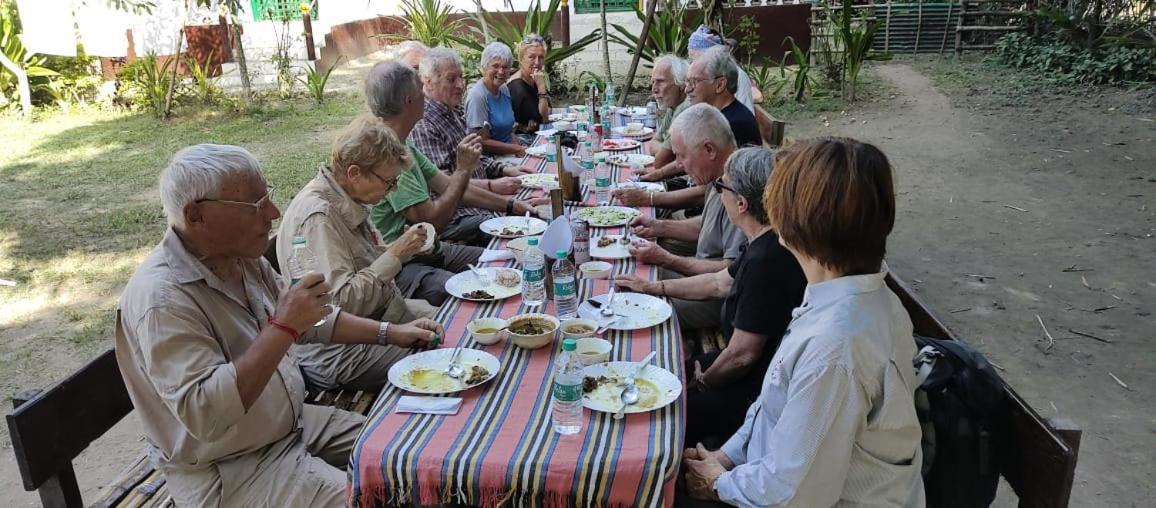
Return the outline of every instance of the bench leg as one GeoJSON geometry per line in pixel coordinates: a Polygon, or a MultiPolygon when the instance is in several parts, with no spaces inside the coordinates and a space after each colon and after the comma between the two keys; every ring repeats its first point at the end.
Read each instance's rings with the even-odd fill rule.
{"type": "Polygon", "coordinates": [[[69,465],[44,483],[37,490],[43,506],[47,508],[83,508],[83,503],[73,467],[69,465]]]}

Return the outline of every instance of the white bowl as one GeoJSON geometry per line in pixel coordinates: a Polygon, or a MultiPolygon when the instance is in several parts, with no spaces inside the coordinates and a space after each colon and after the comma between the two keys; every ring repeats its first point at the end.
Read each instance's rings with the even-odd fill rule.
{"type": "Polygon", "coordinates": [[[579,269],[584,277],[590,279],[604,279],[609,278],[612,267],[610,263],[603,261],[590,261],[580,265],[579,269]]]}
{"type": "Polygon", "coordinates": [[[560,329],[561,329],[563,338],[571,338],[578,339],[593,336],[598,327],[599,323],[592,319],[574,318],[561,323],[560,329]],[[588,331],[580,332],[573,332],[569,330],[573,327],[583,327],[588,328],[588,331]]]}
{"type": "Polygon", "coordinates": [[[627,123],[623,132],[628,135],[641,134],[644,128],[643,124],[640,122],[630,122],[627,123]]]}
{"type": "Polygon", "coordinates": [[[500,341],[503,334],[500,330],[508,325],[505,319],[493,317],[475,319],[467,325],[467,329],[478,343],[485,345],[491,345],[500,341]],[[481,333],[477,330],[489,328],[496,330],[491,333],[481,333]]]}
{"type": "Polygon", "coordinates": [[[578,338],[575,351],[580,361],[583,365],[592,365],[609,361],[610,354],[613,348],[612,344],[608,341],[597,337],[578,338]]]}
{"type": "Polygon", "coordinates": [[[555,333],[558,329],[560,324],[559,320],[555,317],[547,314],[532,313],[516,315],[508,320],[510,325],[509,336],[511,340],[516,346],[528,349],[536,349],[547,345],[553,340],[555,333]],[[513,328],[519,325],[519,321],[532,319],[549,323],[550,329],[546,332],[535,334],[520,334],[515,332],[513,328]]]}
{"type": "Polygon", "coordinates": [[[574,130],[576,127],[575,123],[568,121],[560,121],[552,123],[555,130],[562,131],[567,131],[574,130]]]}

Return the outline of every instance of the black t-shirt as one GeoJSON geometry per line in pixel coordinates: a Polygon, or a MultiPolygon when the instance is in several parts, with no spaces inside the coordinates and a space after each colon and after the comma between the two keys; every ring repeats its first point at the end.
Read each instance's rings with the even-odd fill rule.
{"type": "Polygon", "coordinates": [[[735,329],[767,336],[760,361],[747,375],[743,383],[749,382],[757,387],[761,382],[791,319],[791,312],[802,303],[806,280],[799,264],[792,254],[780,244],[775,233],[768,231],[749,243],[742,254],[730,264],[728,271],[734,280],[732,287],[722,306],[722,332],[729,338],[735,329]]]}
{"type": "MultiPolygon", "coordinates": [[[[721,111],[728,121],[736,141],[738,147],[751,146],[762,146],[762,140],[757,122],[752,111],[742,103],[736,99],[723,109],[721,111]]],[[[517,112],[517,107],[515,104],[515,112],[517,112]]],[[[511,94],[513,90],[511,86],[511,94]]]]}
{"type": "Polygon", "coordinates": [[[533,82],[528,82],[520,78],[516,78],[506,83],[510,93],[512,107],[514,114],[515,122],[524,126],[533,121],[540,125],[544,122],[540,114],[538,106],[538,90],[533,82]]]}

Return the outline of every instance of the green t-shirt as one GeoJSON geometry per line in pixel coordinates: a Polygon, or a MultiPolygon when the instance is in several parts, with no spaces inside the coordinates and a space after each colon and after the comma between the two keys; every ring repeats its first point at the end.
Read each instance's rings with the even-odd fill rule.
{"type": "Polygon", "coordinates": [[[437,167],[423,154],[415,146],[411,141],[407,139],[406,143],[414,163],[399,175],[396,188],[370,209],[370,219],[385,243],[391,242],[401,235],[406,222],[403,210],[430,199],[429,181],[438,173],[437,167]]]}
{"type": "Polygon", "coordinates": [[[689,100],[685,100],[672,111],[668,109],[657,121],[656,138],[662,145],[667,151],[672,149],[669,133],[669,129],[674,119],[691,105],[689,100]]]}

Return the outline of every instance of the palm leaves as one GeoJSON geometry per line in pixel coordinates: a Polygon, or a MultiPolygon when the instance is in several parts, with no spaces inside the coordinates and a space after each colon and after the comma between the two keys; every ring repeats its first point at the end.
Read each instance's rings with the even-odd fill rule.
{"type": "MultiPolygon", "coordinates": [[[[650,27],[647,46],[642,49],[641,59],[646,62],[648,67],[652,65],[654,59],[663,54],[674,54],[685,58],[687,54],[687,45],[693,30],[686,27],[696,27],[702,22],[703,16],[701,11],[688,16],[685,6],[679,2],[668,2],[662,10],[657,12],[650,27]]],[[[640,37],[627,28],[617,24],[611,24],[617,33],[609,35],[610,40],[627,48],[629,53],[633,54],[638,51],[640,37]]],[[[645,22],[645,14],[636,6],[635,11],[639,21],[645,22]]]]}
{"type": "Polygon", "coordinates": [[[297,79],[304,85],[312,98],[319,104],[324,103],[324,95],[327,84],[331,74],[339,65],[344,56],[340,56],[328,70],[323,73],[317,71],[315,66],[305,68],[305,78],[298,77],[297,79]]]}
{"type": "MultiPolygon", "coordinates": [[[[0,50],[6,58],[25,73],[30,82],[30,90],[51,91],[46,79],[37,78],[50,78],[59,74],[43,66],[47,58],[27,51],[18,35],[15,21],[5,10],[0,12],[0,50]]],[[[12,103],[19,103],[23,98],[31,102],[31,97],[24,98],[19,86],[17,76],[7,70],[4,66],[0,66],[0,101],[8,101],[12,103]]],[[[0,102],[0,108],[5,104],[0,102]]]]}
{"type": "Polygon", "coordinates": [[[480,13],[471,15],[481,26],[487,26],[489,39],[483,31],[475,27],[470,27],[476,37],[470,38],[452,36],[451,39],[461,45],[480,52],[486,44],[495,40],[504,43],[514,51],[526,35],[535,34],[540,35],[544,38],[547,51],[545,62],[546,71],[551,74],[555,64],[568,58],[599,39],[598,30],[574,41],[568,46],[555,48],[550,33],[550,27],[555,15],[559,11],[560,0],[552,0],[544,10],[540,0],[535,0],[527,9],[524,25],[519,26],[507,16],[499,16],[482,9],[480,13]]]}
{"type": "Polygon", "coordinates": [[[417,40],[429,47],[448,46],[457,34],[464,30],[465,26],[461,19],[451,19],[452,8],[440,0],[400,0],[405,22],[406,34],[388,34],[377,36],[385,39],[389,43],[395,43],[405,40],[417,40]]]}
{"type": "Polygon", "coordinates": [[[859,75],[868,56],[878,25],[868,20],[865,12],[857,23],[855,22],[851,2],[843,1],[838,17],[833,20],[835,26],[834,35],[843,48],[843,74],[844,96],[854,103],[859,75]]]}

